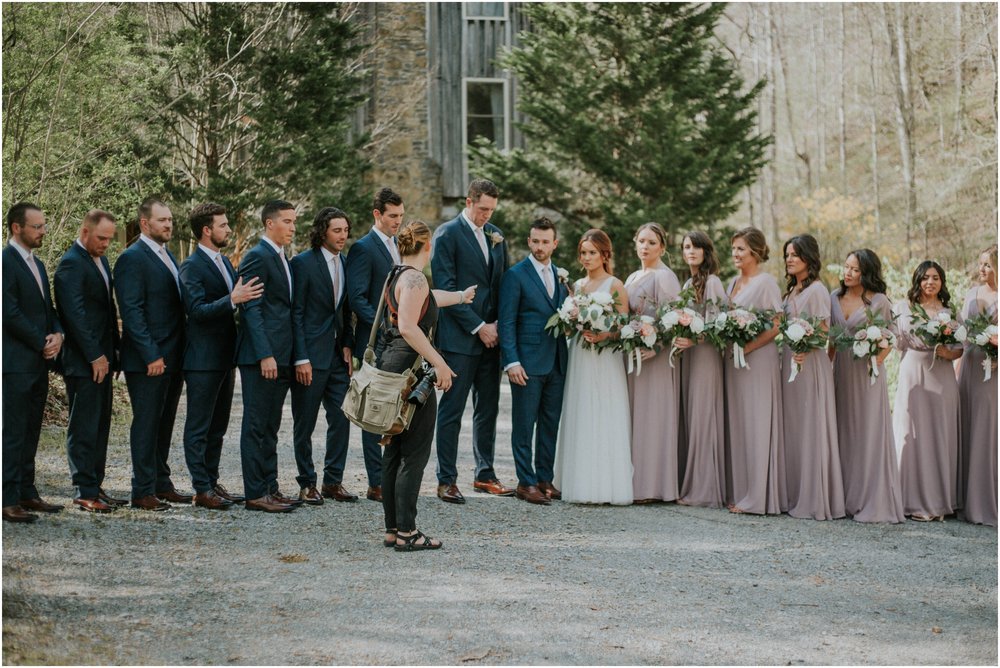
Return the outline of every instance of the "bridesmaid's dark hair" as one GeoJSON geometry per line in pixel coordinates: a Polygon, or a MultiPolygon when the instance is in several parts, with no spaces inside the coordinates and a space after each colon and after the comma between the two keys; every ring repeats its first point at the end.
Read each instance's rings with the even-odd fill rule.
{"type": "MultiPolygon", "coordinates": [[[[803,290],[818,279],[821,268],[820,252],[818,242],[812,235],[802,234],[793,237],[786,241],[783,247],[782,257],[786,259],[789,246],[793,246],[798,256],[806,263],[808,273],[801,287],[803,290]]],[[[787,289],[784,296],[788,296],[797,285],[797,278],[787,273],[787,289]]]]}
{"type": "MultiPolygon", "coordinates": [[[[881,262],[877,254],[869,248],[853,250],[846,257],[854,256],[858,263],[861,274],[862,298],[864,305],[871,306],[871,300],[864,295],[869,292],[876,294],[887,294],[887,285],[883,277],[881,262]]],[[[846,294],[847,288],[842,278],[840,282],[839,295],[846,294]]]]}
{"type": "Polygon", "coordinates": [[[584,233],[578,244],[578,256],[582,249],[582,244],[589,241],[598,251],[601,254],[603,267],[607,273],[612,274],[612,253],[613,249],[611,240],[604,231],[593,228],[584,233]]]}
{"type": "Polygon", "coordinates": [[[682,240],[682,250],[683,248],[683,239],[690,240],[693,246],[703,250],[703,260],[696,273],[691,273],[692,286],[695,290],[696,301],[700,303],[704,301],[705,295],[705,289],[709,275],[718,274],[720,267],[720,263],[711,238],[702,231],[691,231],[686,234],[682,240]]]}
{"type": "Polygon", "coordinates": [[[924,279],[929,269],[935,269],[939,275],[941,282],[941,288],[938,296],[942,304],[945,308],[949,308],[950,296],[946,286],[946,278],[944,269],[936,262],[932,260],[925,260],[918,265],[913,274],[911,282],[911,287],[907,294],[908,299],[911,305],[919,304],[918,300],[920,293],[920,284],[924,279]]]}

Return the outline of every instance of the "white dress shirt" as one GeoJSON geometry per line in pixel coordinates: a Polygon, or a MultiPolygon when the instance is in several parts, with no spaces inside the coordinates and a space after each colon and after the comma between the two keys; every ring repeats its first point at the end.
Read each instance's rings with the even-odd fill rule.
{"type": "Polygon", "coordinates": [[[293,296],[292,283],[292,276],[290,270],[289,264],[285,256],[283,248],[265,235],[261,238],[268,243],[279,255],[285,271],[288,282],[290,300],[293,296]]]}

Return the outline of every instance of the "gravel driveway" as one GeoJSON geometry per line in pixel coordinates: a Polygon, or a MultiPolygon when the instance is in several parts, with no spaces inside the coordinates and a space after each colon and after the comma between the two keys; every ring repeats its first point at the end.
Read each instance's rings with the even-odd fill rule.
{"type": "MultiPolygon", "coordinates": [[[[288,516],[176,507],[165,514],[123,510],[97,517],[70,508],[30,525],[3,525],[3,662],[11,664],[997,664],[997,531],[960,522],[892,526],[731,515],[724,511],[663,504],[617,508],[555,504],[545,507],[472,493],[470,422],[466,419],[459,463],[459,485],[469,500],[465,506],[446,505],[435,498],[434,456],[425,473],[418,526],[446,543],[441,552],[402,554],[381,547],[381,506],[367,500],[302,508],[288,516]]],[[[68,505],[72,496],[61,430],[52,430],[38,456],[39,486],[46,499],[68,505]]],[[[127,497],[130,473],[126,437],[113,435],[106,488],[127,497]]],[[[238,444],[240,412],[237,398],[223,459],[223,484],[241,490],[238,444]]],[[[280,480],[286,493],[295,488],[289,402],[279,452],[280,480]]],[[[358,431],[354,431],[344,485],[362,495],[366,486],[358,431]]],[[[503,482],[515,483],[507,416],[499,424],[497,471],[503,482]]],[[[170,459],[178,489],[190,491],[178,430],[170,459]]],[[[510,395],[505,383],[500,415],[509,416],[510,395]]]]}

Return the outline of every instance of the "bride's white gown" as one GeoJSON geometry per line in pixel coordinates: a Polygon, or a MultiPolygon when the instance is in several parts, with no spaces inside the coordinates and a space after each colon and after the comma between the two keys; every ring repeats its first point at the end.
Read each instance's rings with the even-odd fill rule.
{"type": "MultiPolygon", "coordinates": [[[[631,422],[626,374],[622,355],[608,350],[602,353],[584,349],[577,343],[571,343],[561,419],[556,451],[554,485],[561,490],[564,501],[582,503],[607,503],[625,506],[633,502],[631,450],[631,422]]],[[[598,287],[596,291],[610,292],[611,277],[598,287]]],[[[576,290],[581,291],[582,279],[576,283],[576,290]]]]}

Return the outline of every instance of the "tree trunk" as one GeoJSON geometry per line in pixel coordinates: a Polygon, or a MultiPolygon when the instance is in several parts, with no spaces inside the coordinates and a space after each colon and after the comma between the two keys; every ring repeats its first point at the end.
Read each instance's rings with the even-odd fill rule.
{"type": "Polygon", "coordinates": [[[962,20],[962,3],[955,3],[954,8],[956,39],[956,54],[954,66],[956,104],[954,133],[955,137],[955,148],[956,154],[963,139],[964,131],[964,98],[963,65],[965,56],[964,51],[962,20]]]}
{"type": "Polygon", "coordinates": [[[846,65],[845,61],[846,43],[846,31],[845,20],[846,4],[840,4],[839,27],[840,31],[839,74],[840,94],[838,108],[839,138],[839,166],[842,185],[842,191],[844,195],[848,195],[848,187],[846,163],[846,115],[845,111],[846,99],[846,65]]]}
{"type": "Polygon", "coordinates": [[[905,197],[904,225],[906,231],[907,259],[912,260],[913,227],[917,206],[913,137],[914,124],[908,41],[906,21],[906,5],[896,3],[892,8],[892,17],[885,5],[881,6],[893,61],[891,69],[894,79],[896,98],[895,112],[897,136],[899,140],[905,197]]]}

